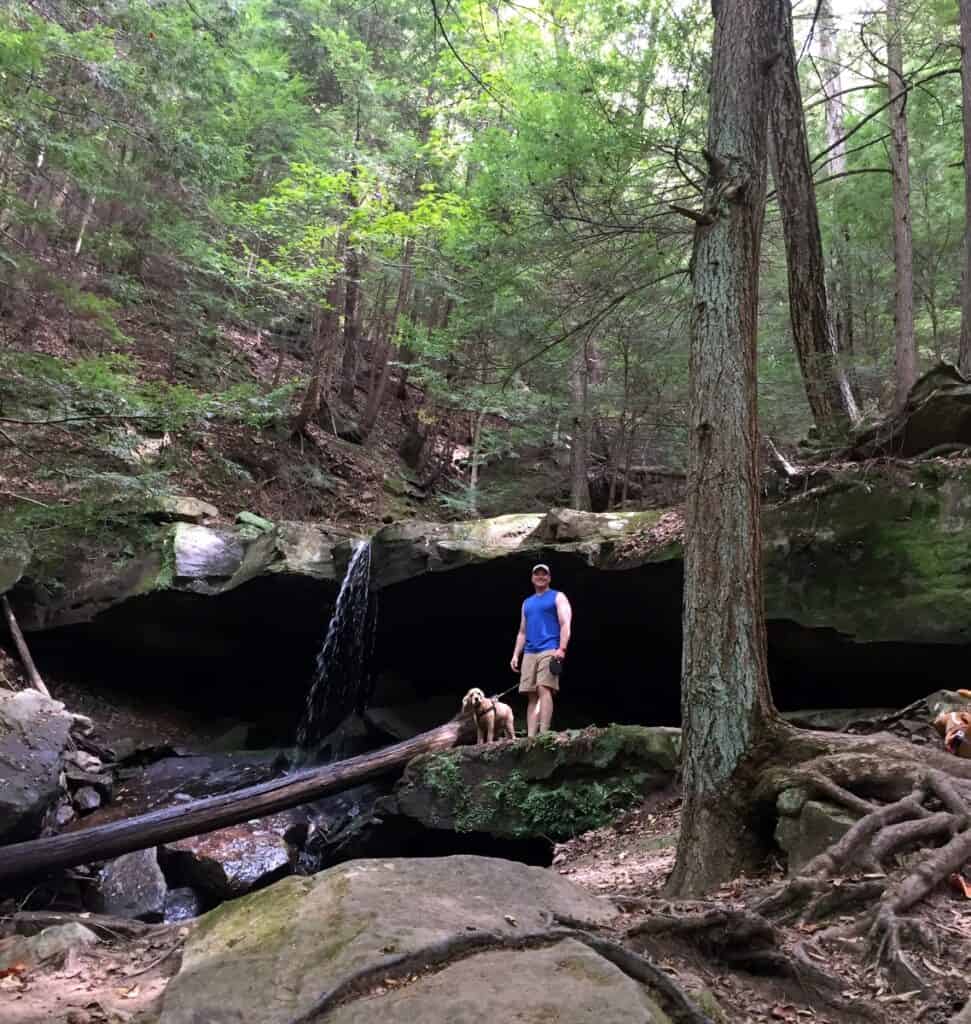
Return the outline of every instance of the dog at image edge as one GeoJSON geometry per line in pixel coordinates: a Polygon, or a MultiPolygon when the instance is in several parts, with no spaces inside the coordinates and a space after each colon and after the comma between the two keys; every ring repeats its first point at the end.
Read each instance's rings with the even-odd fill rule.
{"type": "MultiPolygon", "coordinates": [[[[934,727],[944,740],[944,747],[946,751],[962,758],[971,758],[971,711],[949,711],[938,714],[933,723],[934,727]]],[[[958,689],[957,693],[962,699],[971,700],[971,690],[958,689]]]]}
{"type": "Polygon", "coordinates": [[[477,745],[492,742],[497,739],[515,739],[513,710],[509,705],[495,699],[487,698],[480,688],[469,689],[462,701],[462,708],[467,711],[471,711],[475,719],[477,731],[477,745]]]}

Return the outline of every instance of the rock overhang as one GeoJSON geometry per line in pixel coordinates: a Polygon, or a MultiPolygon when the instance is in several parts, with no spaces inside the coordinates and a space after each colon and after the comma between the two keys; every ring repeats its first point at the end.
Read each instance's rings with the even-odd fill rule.
{"type": "MultiPolygon", "coordinates": [[[[655,721],[670,723],[677,717],[683,565],[677,512],[661,511],[597,514],[555,509],[543,514],[510,515],[463,523],[409,522],[388,525],[373,536],[372,579],[380,601],[377,664],[425,682],[428,692],[450,692],[472,678],[493,693],[512,682],[507,668],[522,598],[529,594],[529,567],[538,560],[552,564],[554,585],[569,593],[577,617],[567,679],[573,689],[633,715],[645,702],[665,706],[655,721]]],[[[971,469],[919,466],[847,474],[798,498],[767,507],[762,515],[770,662],[780,704],[791,707],[833,702],[848,682],[883,691],[877,704],[906,700],[911,675],[915,694],[945,683],[966,657],[971,625],[971,469]]],[[[78,560],[61,590],[39,587],[28,568],[12,595],[21,619],[42,651],[60,634],[127,649],[130,659],[159,657],[192,673],[191,661],[257,689],[269,683],[284,703],[303,693],[347,563],[361,538],[325,525],[244,521],[228,527],[179,521],[160,525],[149,548],[126,560],[78,560]]],[[[860,705],[868,700],[859,692],[845,698],[860,705]]]]}

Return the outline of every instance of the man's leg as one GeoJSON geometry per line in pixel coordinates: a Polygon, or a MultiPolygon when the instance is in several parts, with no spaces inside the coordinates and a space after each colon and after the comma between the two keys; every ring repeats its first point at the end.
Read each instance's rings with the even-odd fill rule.
{"type": "Polygon", "coordinates": [[[528,693],[528,702],[526,714],[527,730],[527,737],[533,737],[539,733],[541,712],[540,703],[540,691],[544,688],[539,688],[528,693]]]}
{"type": "Polygon", "coordinates": [[[550,729],[552,720],[554,701],[553,697],[554,691],[548,687],[543,685],[538,685],[538,705],[539,731],[544,732],[550,729]]]}

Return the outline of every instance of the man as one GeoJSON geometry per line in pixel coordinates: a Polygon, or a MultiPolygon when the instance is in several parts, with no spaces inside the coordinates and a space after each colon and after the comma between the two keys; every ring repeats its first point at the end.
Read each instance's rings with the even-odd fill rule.
{"type": "Polygon", "coordinates": [[[561,664],[565,656],[571,633],[572,610],[566,595],[550,588],[551,573],[548,565],[541,563],[534,566],[531,572],[531,579],[535,594],[523,601],[520,624],[510,665],[514,672],[520,672],[519,692],[528,695],[527,720],[527,734],[530,738],[550,728],[553,712],[553,694],[559,690],[558,674],[551,672],[551,662],[557,658],[561,664]]]}

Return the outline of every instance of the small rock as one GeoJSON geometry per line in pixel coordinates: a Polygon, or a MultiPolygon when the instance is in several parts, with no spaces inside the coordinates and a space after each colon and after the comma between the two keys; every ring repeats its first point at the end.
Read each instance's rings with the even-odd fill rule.
{"type": "Polygon", "coordinates": [[[159,499],[157,511],[152,517],[159,521],[167,522],[178,521],[197,523],[203,520],[217,517],[219,513],[215,506],[198,498],[182,496],[164,496],[159,499]]]}
{"type": "Polygon", "coordinates": [[[241,511],[236,517],[236,522],[252,526],[263,532],[273,532],[276,528],[273,522],[263,517],[247,511],[241,511]]]}
{"type": "Polygon", "coordinates": [[[163,919],[165,923],[170,923],[189,919],[199,916],[203,911],[203,906],[199,894],[190,887],[180,887],[169,890],[166,896],[164,908],[163,919]]]}
{"type": "Polygon", "coordinates": [[[158,863],[156,849],[148,849],[127,854],[106,863],[97,882],[95,908],[100,912],[124,917],[155,921],[162,920],[166,900],[167,884],[158,863]]]}
{"type": "Polygon", "coordinates": [[[63,953],[74,947],[96,944],[99,940],[95,933],[76,921],[67,924],[54,926],[45,929],[33,936],[27,937],[17,935],[0,941],[0,971],[8,969],[14,964],[19,963],[29,966],[63,953]]]}
{"type": "Polygon", "coordinates": [[[70,803],[64,803],[58,806],[55,816],[55,823],[58,828],[62,828],[76,817],[74,809],[70,803]]]}
{"type": "Polygon", "coordinates": [[[102,800],[98,792],[91,786],[86,785],[78,789],[73,796],[73,801],[78,810],[83,813],[92,811],[101,806],[102,800]]]}

